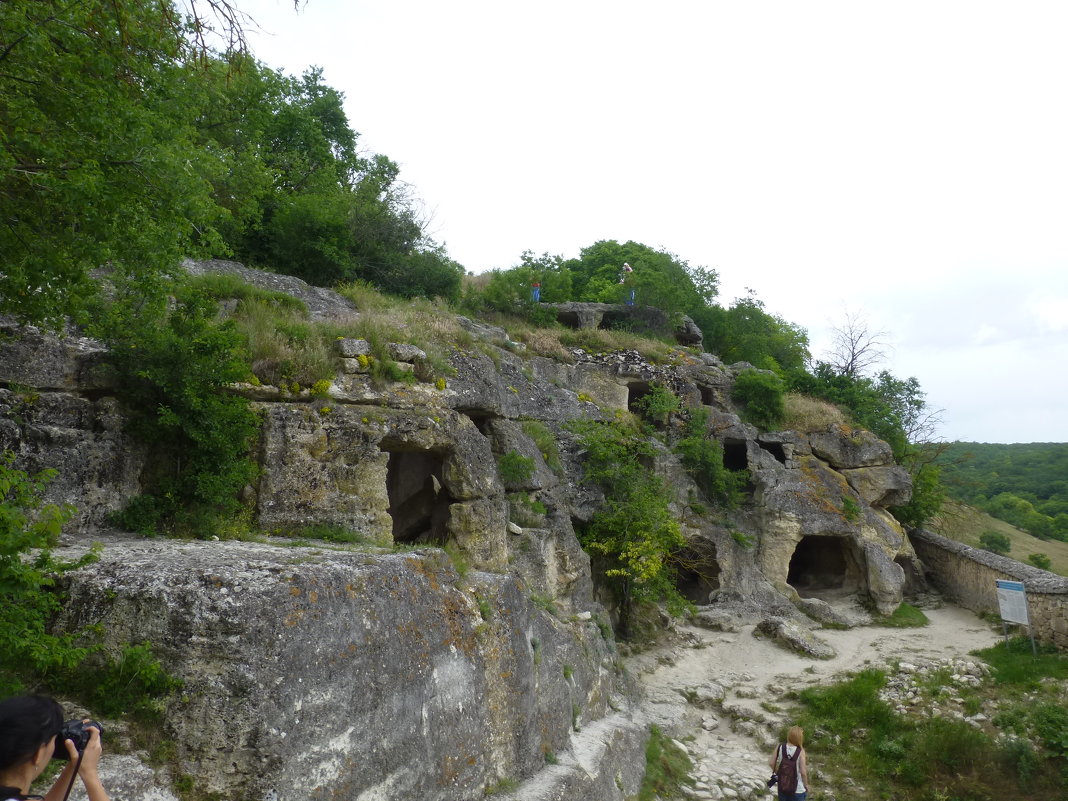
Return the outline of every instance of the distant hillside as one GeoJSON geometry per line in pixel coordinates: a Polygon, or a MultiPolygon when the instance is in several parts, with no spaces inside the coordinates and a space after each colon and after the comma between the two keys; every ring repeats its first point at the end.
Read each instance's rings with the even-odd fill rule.
{"type": "Polygon", "coordinates": [[[1068,443],[995,444],[985,443],[954,442],[940,458],[943,478],[951,495],[1041,539],[1054,539],[1068,542],[1068,443]]]}
{"type": "Polygon", "coordinates": [[[978,547],[980,537],[984,532],[991,531],[1007,536],[1011,543],[1011,549],[1007,556],[1026,563],[1030,554],[1043,553],[1051,559],[1051,571],[1068,577],[1068,543],[1054,540],[1041,540],[1003,521],[994,518],[979,509],[957,501],[950,500],[945,503],[942,512],[929,522],[926,528],[955,540],[978,547]]]}

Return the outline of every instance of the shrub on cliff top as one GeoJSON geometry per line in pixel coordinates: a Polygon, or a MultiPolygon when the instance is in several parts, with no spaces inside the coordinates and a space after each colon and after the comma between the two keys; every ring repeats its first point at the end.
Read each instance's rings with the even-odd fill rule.
{"type": "Polygon", "coordinates": [[[731,397],[743,406],[743,418],[763,429],[772,429],[781,424],[785,417],[785,411],[783,402],[784,392],[784,382],[774,373],[752,370],[745,370],[737,376],[731,397]]]}

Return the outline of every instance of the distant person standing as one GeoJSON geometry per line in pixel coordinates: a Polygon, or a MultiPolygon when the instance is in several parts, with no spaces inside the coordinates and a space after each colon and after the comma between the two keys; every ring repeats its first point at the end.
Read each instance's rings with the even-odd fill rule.
{"type": "MultiPolygon", "coordinates": [[[[630,280],[633,269],[626,261],[623,265],[620,275],[619,283],[624,285],[628,283],[630,280]]],[[[631,286],[625,301],[627,305],[633,306],[635,301],[635,288],[631,286]]]]}
{"type": "Polygon", "coordinates": [[[540,301],[540,290],[541,292],[540,282],[534,282],[532,285],[532,301],[536,303],[540,301]]]}
{"type": "Polygon", "coordinates": [[[808,787],[807,758],[803,747],[804,733],[800,726],[793,726],[788,731],[787,742],[779,745],[768,761],[778,780],[778,801],[806,801],[808,787]]]}

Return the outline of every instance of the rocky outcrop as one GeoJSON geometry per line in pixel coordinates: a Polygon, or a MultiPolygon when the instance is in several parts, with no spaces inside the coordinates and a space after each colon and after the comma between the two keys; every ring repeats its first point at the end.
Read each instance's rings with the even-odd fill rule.
{"type": "Polygon", "coordinates": [[[198,791],[238,798],[309,798],[475,799],[503,780],[531,775],[546,765],[546,754],[566,754],[578,762],[589,756],[575,746],[576,731],[599,720],[603,737],[629,742],[624,763],[644,742],[634,723],[610,711],[628,708],[624,683],[612,664],[611,648],[590,616],[558,617],[533,605],[521,581],[509,575],[474,572],[461,576],[441,550],[378,554],[236,542],[110,541],[98,563],[69,576],[69,602],[59,627],[66,631],[101,624],[106,648],[116,653],[122,643],[150,641],[172,674],[183,681],[182,702],[162,723],[177,752],[168,769],[196,777],[198,791]]]}
{"type": "MultiPolygon", "coordinates": [[[[757,622],[819,654],[804,613],[821,617],[820,593],[856,593],[887,614],[900,603],[907,579],[923,582],[915,552],[886,507],[908,499],[908,476],[893,464],[888,447],[866,432],[837,427],[813,434],[759,431],[740,418],[730,399],[734,379],[750,366],[680,349],[669,364],[653,364],[634,351],[594,354],[574,347],[559,361],[517,348],[500,328],[461,320],[479,345],[451,354],[452,376],[436,383],[375,381],[367,369],[368,342],[338,339],[338,374],[327,389],[315,393],[241,384],[232,390],[252,399],[263,423],[257,446],[260,476],[244,493],[250,517],[263,533],[312,536],[322,527],[346,532],[358,545],[286,548],[277,541],[262,543],[191,543],[106,540],[102,561],[71,576],[64,628],[102,623],[110,650],[122,642],[151,641],[187,688],[167,719],[167,737],[181,744],[169,770],[195,776],[207,792],[252,799],[343,796],[365,799],[472,799],[517,780],[516,799],[614,799],[637,792],[646,722],[630,713],[628,687],[615,670],[609,619],[576,532],[605,502],[599,490],[583,481],[583,452],[568,424],[577,420],[614,420],[658,384],[672,390],[686,410],[707,410],[708,434],[723,446],[725,467],[746,475],[746,502],[737,510],[716,509],[667,445],[655,439],[649,465],[670,492],[670,510],[688,541],[677,589],[699,607],[706,626],[734,627],[757,622]],[[518,456],[531,470],[508,474],[497,465],[518,456]]],[[[20,468],[60,468],[47,499],[79,507],[65,540],[74,551],[98,537],[110,514],[138,493],[146,455],[123,430],[123,413],[98,367],[104,352],[98,343],[23,330],[0,344],[0,447],[15,451],[20,468]]],[[[337,294],[225,262],[190,265],[188,269],[236,274],[268,289],[293,292],[319,317],[339,320],[358,312],[337,294]]],[[[418,376],[426,355],[404,342],[388,344],[391,358],[418,376]]],[[[665,419],[660,435],[669,443],[678,437],[683,416],[665,419]]],[[[603,316],[619,308],[570,310],[603,316]]]]}
{"type": "Polygon", "coordinates": [[[679,345],[701,347],[703,340],[703,332],[689,316],[679,315],[677,321],[658,308],[633,305],[577,302],[542,304],[556,311],[557,322],[572,328],[581,329],[622,327],[663,335],[674,336],[679,345]]]}

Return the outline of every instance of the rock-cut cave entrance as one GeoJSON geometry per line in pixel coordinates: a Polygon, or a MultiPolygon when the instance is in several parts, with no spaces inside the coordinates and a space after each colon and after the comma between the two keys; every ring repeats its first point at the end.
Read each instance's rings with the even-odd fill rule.
{"type": "Polygon", "coordinates": [[[843,537],[821,536],[805,536],[798,544],[791,559],[787,581],[802,597],[826,593],[852,593],[863,588],[862,558],[859,550],[850,538],[843,537]]]}
{"type": "Polygon", "coordinates": [[[720,587],[720,569],[716,556],[716,551],[714,543],[693,543],[676,555],[676,588],[683,597],[695,604],[700,605],[709,604],[709,595],[720,587]]]}
{"type": "Polygon", "coordinates": [[[427,451],[382,449],[389,454],[386,485],[389,502],[388,511],[393,521],[393,540],[400,543],[426,543],[442,546],[446,540],[446,530],[452,498],[442,482],[443,459],[440,455],[427,451]]]}

